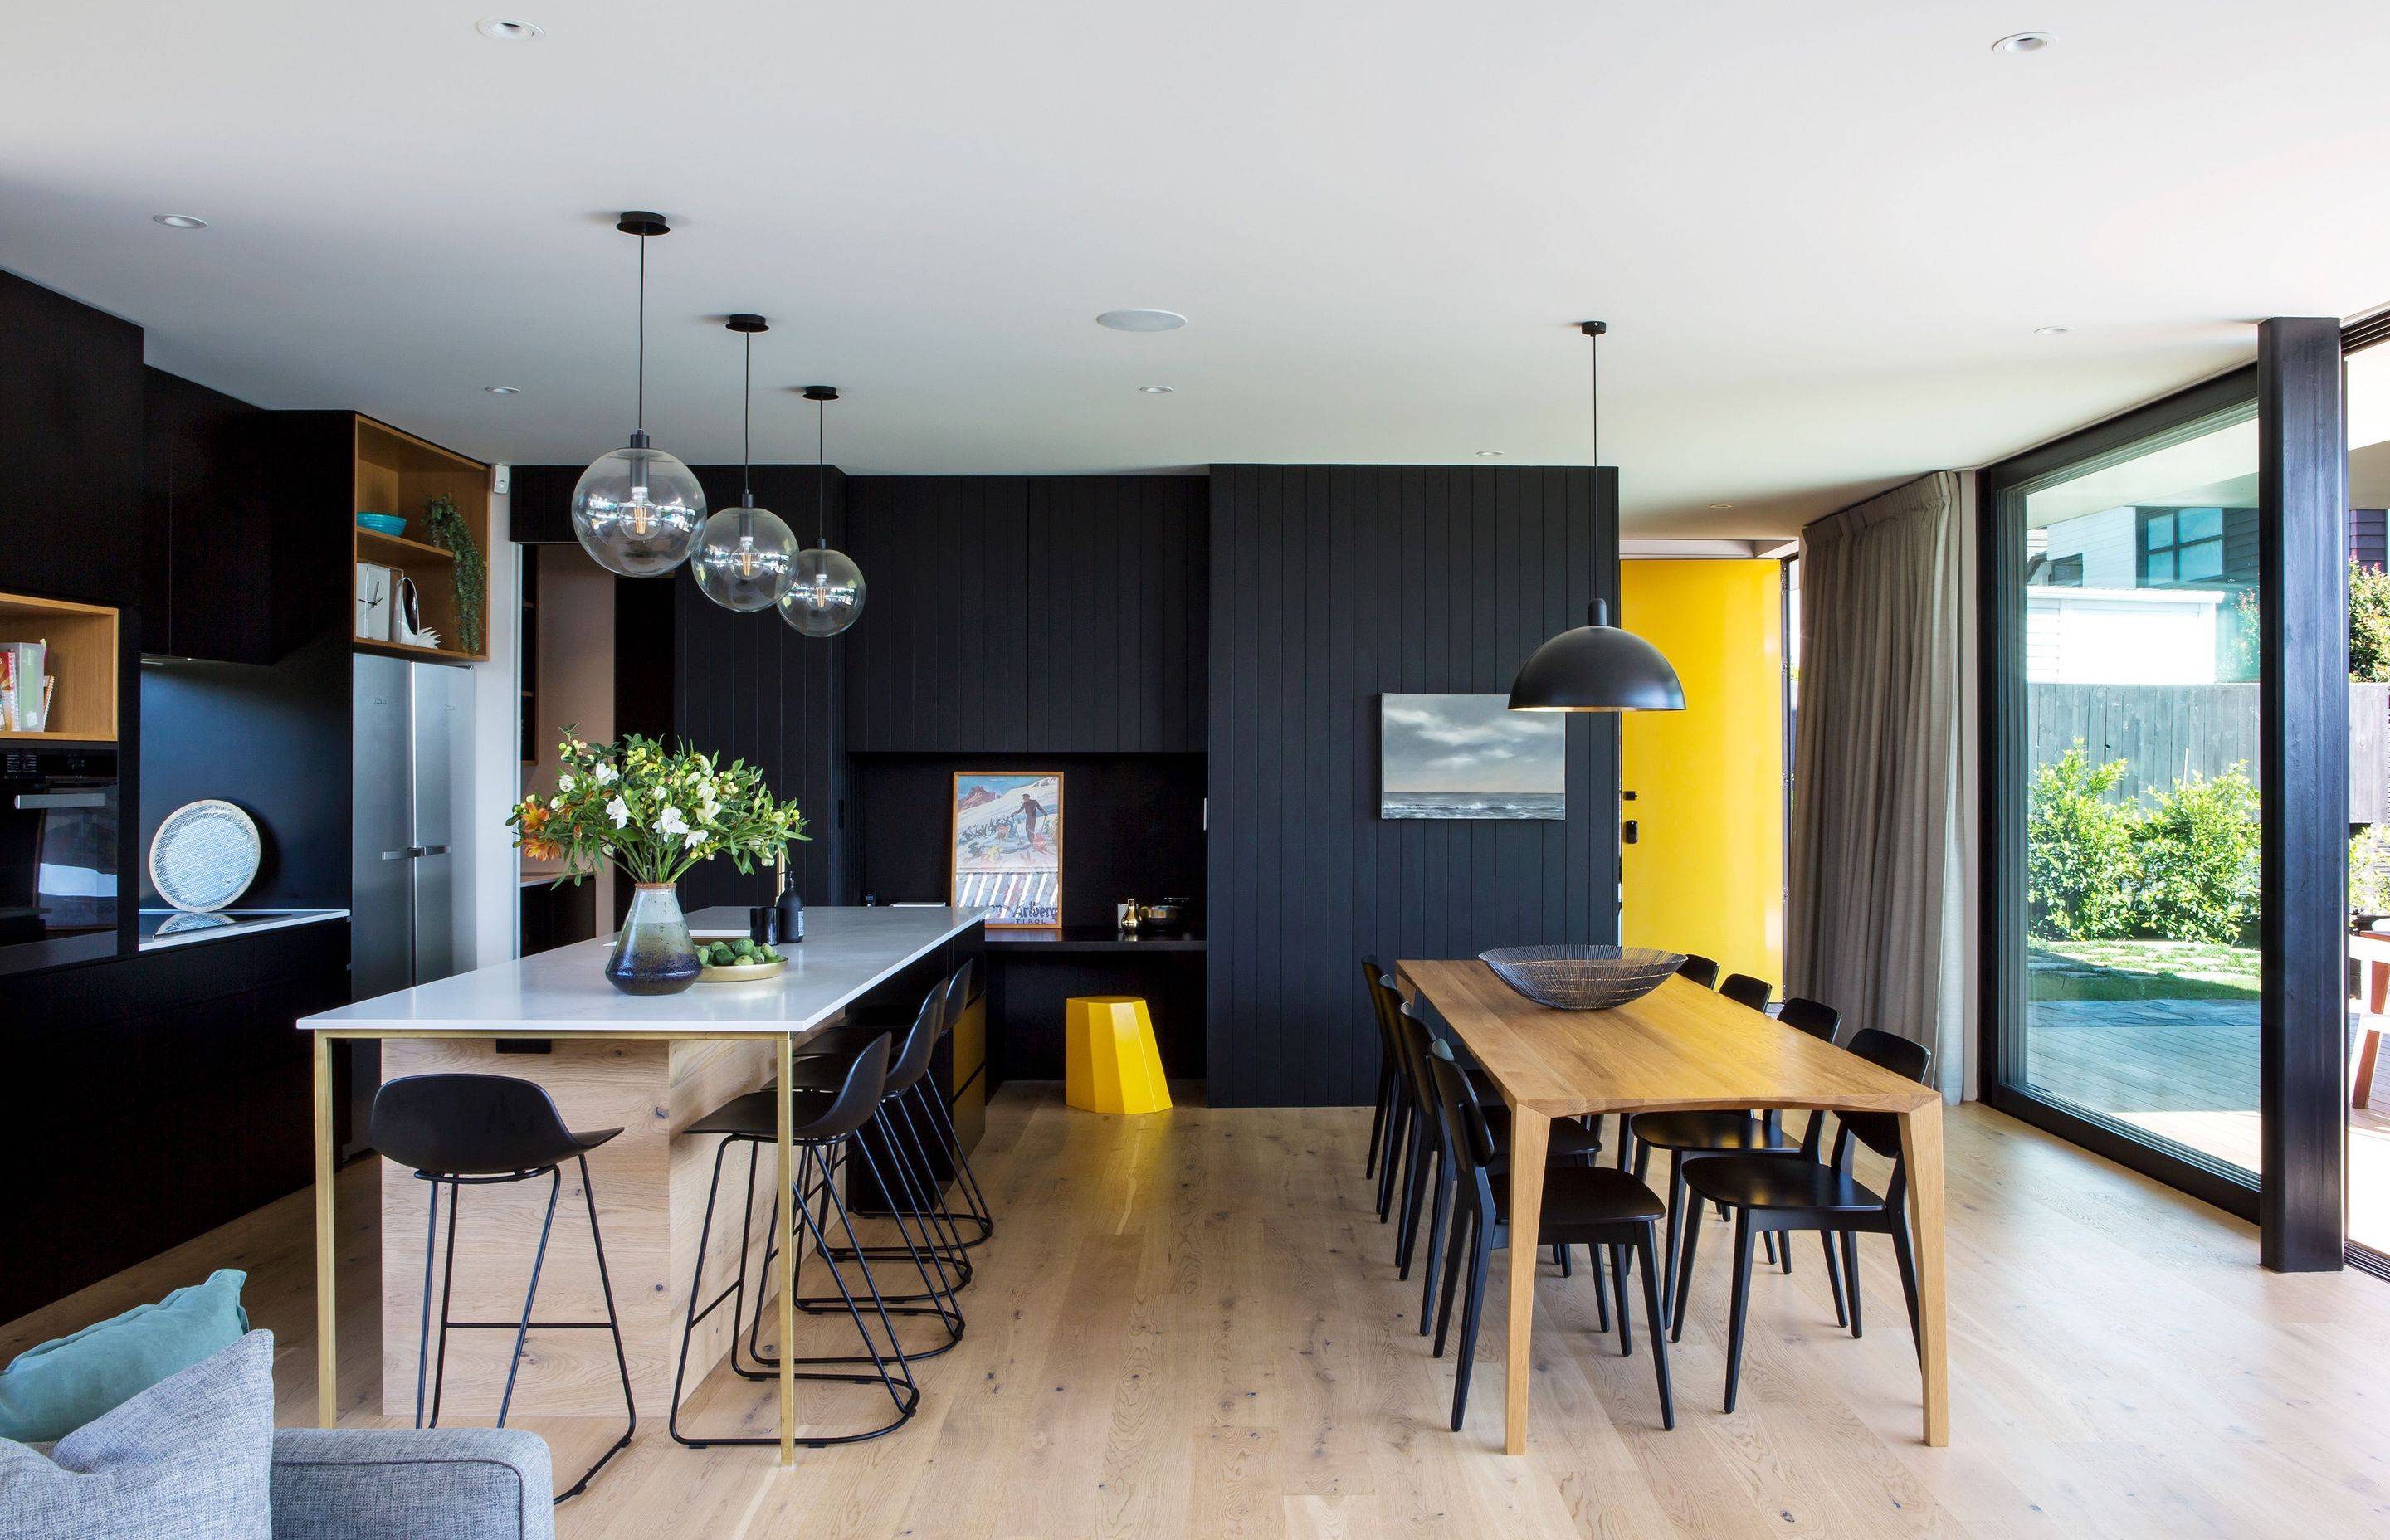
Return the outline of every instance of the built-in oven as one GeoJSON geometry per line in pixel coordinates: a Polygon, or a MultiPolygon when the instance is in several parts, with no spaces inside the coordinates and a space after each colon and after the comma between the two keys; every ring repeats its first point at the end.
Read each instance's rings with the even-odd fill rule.
{"type": "Polygon", "coordinates": [[[0,750],[0,972],[110,955],[116,950],[119,923],[117,865],[120,847],[116,751],[93,749],[9,749],[0,750]]]}

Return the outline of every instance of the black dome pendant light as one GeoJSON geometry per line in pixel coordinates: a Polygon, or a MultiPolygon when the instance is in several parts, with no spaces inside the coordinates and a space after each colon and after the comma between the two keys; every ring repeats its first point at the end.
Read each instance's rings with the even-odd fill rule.
{"type": "MultiPolygon", "coordinates": [[[[1608,601],[1596,597],[1588,607],[1588,624],[1559,634],[1540,646],[1515,675],[1508,708],[1516,711],[1576,712],[1682,711],[1686,704],[1679,678],[1664,655],[1649,642],[1610,623],[1608,601]]],[[[1599,476],[1598,356],[1594,375],[1594,467],[1599,476]]],[[[1598,340],[1607,329],[1604,322],[1587,320],[1579,327],[1598,353],[1598,340]]]]}

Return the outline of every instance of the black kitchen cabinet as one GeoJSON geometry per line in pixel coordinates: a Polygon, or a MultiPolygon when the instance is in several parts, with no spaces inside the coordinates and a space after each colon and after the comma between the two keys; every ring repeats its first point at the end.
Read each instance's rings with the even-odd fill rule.
{"type": "Polygon", "coordinates": [[[0,1123],[0,1165],[19,1174],[10,1203],[0,1204],[0,1256],[41,1264],[0,1266],[0,1320],[15,1317],[308,1185],[312,1177],[311,1043],[295,1020],[348,1000],[348,924],[330,921],[156,951],[108,963],[10,979],[8,1039],[15,1114],[0,1123]]]}
{"type": "Polygon", "coordinates": [[[849,752],[1173,752],[1202,750],[1208,712],[1208,492],[1201,476],[854,478],[848,481],[849,547],[869,584],[865,616],[847,635],[846,722],[849,752]]]}
{"type": "Polygon", "coordinates": [[[128,609],[140,604],[141,567],[139,554],[143,404],[142,328],[12,275],[0,271],[0,465],[6,465],[13,520],[9,538],[0,545],[0,588],[128,609]]]}

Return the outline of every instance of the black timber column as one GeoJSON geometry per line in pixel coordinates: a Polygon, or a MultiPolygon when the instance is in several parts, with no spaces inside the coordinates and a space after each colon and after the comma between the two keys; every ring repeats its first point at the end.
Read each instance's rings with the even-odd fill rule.
{"type": "Polygon", "coordinates": [[[2261,849],[2261,1262],[2277,1272],[2333,1270],[2343,1264],[2345,1013],[2345,986],[2348,712],[2346,644],[2345,447],[2340,324],[2333,318],[2278,317],[2259,327],[2261,662],[2260,754],[2265,803],[2261,849]]]}

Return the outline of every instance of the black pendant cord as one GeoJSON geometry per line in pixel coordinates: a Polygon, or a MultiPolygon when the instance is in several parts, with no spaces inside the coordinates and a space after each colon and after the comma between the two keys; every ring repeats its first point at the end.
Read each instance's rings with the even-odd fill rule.
{"type": "Polygon", "coordinates": [[[827,550],[826,514],[826,413],[827,398],[817,399],[817,462],[816,481],[817,546],[827,550]]]}
{"type": "MultiPolygon", "coordinates": [[[[1599,515],[1600,458],[1600,452],[1599,342],[1607,328],[1603,321],[1586,321],[1579,327],[1588,340],[1591,409],[1589,433],[1594,476],[1593,488],[1597,520],[1599,515]]],[[[1597,554],[1592,580],[1594,597],[1589,600],[1588,614],[1592,625],[1608,625],[1608,601],[1600,596],[1600,559],[1597,554]]]]}
{"type": "Polygon", "coordinates": [[[645,276],[647,235],[641,234],[639,237],[639,274],[638,277],[636,401],[635,416],[635,435],[637,442],[644,441],[644,382],[645,276]]]}
{"type": "Polygon", "coordinates": [[[742,391],[742,506],[752,510],[754,505],[752,490],[752,332],[742,333],[744,351],[742,391]]]}

